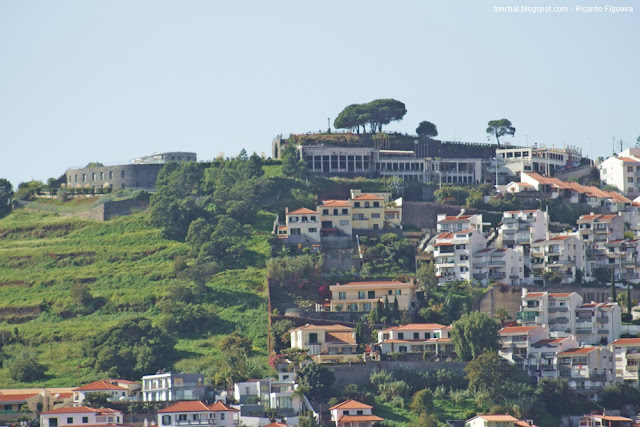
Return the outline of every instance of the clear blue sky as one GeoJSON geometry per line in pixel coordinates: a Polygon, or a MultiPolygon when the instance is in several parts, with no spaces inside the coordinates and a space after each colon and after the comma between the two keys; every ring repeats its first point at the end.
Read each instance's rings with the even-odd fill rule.
{"type": "MultiPolygon", "coordinates": [[[[327,116],[333,118],[348,104],[389,97],[405,102],[408,112],[403,121],[390,125],[386,129],[413,133],[421,119],[435,122],[443,139],[486,142],[486,121],[506,117],[518,128],[513,143],[569,144],[581,146],[586,154],[607,155],[612,152],[612,136],[631,147],[640,133],[640,0],[613,0],[607,4],[635,7],[633,13],[502,14],[493,12],[493,5],[576,6],[568,0],[500,0],[398,1],[352,0],[294,1],[203,1],[79,0],[73,1],[3,0],[0,4],[0,175],[15,183],[61,175],[69,166],[82,166],[90,161],[125,162],[140,155],[169,150],[196,151],[201,159],[210,159],[222,152],[232,156],[242,149],[270,154],[270,142],[275,135],[313,131],[327,128],[327,116]]],[[[585,0],[584,5],[607,5],[603,0],[585,0]]]]}

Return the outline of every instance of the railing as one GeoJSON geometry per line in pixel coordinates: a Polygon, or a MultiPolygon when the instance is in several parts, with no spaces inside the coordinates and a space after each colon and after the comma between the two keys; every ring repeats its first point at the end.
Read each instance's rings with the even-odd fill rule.
{"type": "Polygon", "coordinates": [[[550,312],[548,313],[562,312],[566,312],[568,311],[568,307],[564,306],[560,307],[560,306],[556,307],[549,307],[548,311],[550,312]]]}

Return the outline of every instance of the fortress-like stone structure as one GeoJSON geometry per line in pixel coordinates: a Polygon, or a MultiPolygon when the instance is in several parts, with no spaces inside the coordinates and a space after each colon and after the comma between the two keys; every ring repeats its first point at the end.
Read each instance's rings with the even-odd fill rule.
{"type": "Polygon", "coordinates": [[[66,173],[66,183],[68,188],[91,188],[96,189],[110,187],[114,190],[121,189],[136,189],[155,190],[155,184],[159,172],[166,163],[175,161],[180,163],[193,161],[197,161],[197,153],[187,152],[167,152],[165,153],[156,153],[136,159],[133,164],[109,166],[93,166],[77,169],[69,169],[66,173]]]}

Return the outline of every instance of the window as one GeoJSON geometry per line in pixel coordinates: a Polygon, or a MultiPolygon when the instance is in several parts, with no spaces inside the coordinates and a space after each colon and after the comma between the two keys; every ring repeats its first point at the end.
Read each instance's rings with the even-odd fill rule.
{"type": "Polygon", "coordinates": [[[466,245],[464,244],[459,244],[455,246],[455,249],[462,250],[466,249],[466,245]]]}
{"type": "Polygon", "coordinates": [[[163,415],[162,418],[162,425],[170,425],[172,424],[171,420],[171,416],[169,415],[163,415]]]}
{"type": "Polygon", "coordinates": [[[290,235],[300,235],[301,233],[299,228],[292,228],[288,231],[290,231],[290,235]]]}
{"type": "Polygon", "coordinates": [[[317,228],[309,228],[309,233],[313,233],[317,232],[317,228]]]}
{"type": "Polygon", "coordinates": [[[370,207],[370,203],[369,202],[365,202],[364,206],[365,208],[369,208],[370,207]]]}
{"type": "Polygon", "coordinates": [[[379,207],[379,202],[373,202],[373,207],[377,207],[375,208],[379,207]]]}
{"type": "Polygon", "coordinates": [[[124,178],[125,174],[125,171],[123,170],[121,170],[121,178],[124,178]]]}
{"type": "Polygon", "coordinates": [[[371,217],[377,219],[381,218],[380,217],[380,214],[378,213],[372,213],[371,217]]]}
{"type": "Polygon", "coordinates": [[[187,421],[187,414],[178,414],[177,416],[177,420],[180,421],[187,421]]]}
{"type": "Polygon", "coordinates": [[[343,411],[343,415],[349,415],[349,411],[348,410],[344,410],[346,411],[343,411]]]}
{"type": "Polygon", "coordinates": [[[363,410],[357,410],[357,415],[363,415],[363,410]]]}
{"type": "Polygon", "coordinates": [[[628,177],[627,180],[629,183],[633,183],[634,182],[633,177],[628,177]]]}
{"type": "Polygon", "coordinates": [[[372,304],[370,302],[366,302],[365,304],[364,302],[364,308],[363,306],[364,311],[368,311],[367,312],[372,310],[372,304]]]}
{"type": "Polygon", "coordinates": [[[82,423],[84,424],[88,424],[89,420],[89,418],[87,417],[82,417],[82,423]]]}
{"type": "Polygon", "coordinates": [[[323,209],[323,215],[329,215],[329,210],[327,209],[323,209]]]}
{"type": "Polygon", "coordinates": [[[223,412],[220,413],[220,418],[221,420],[225,420],[225,413],[223,412]]]}
{"type": "Polygon", "coordinates": [[[51,417],[53,418],[49,418],[49,427],[58,427],[58,418],[56,417],[51,417]]]}
{"type": "Polygon", "coordinates": [[[349,225],[349,221],[347,220],[340,220],[340,222],[339,222],[341,226],[347,226],[349,225]]]}
{"type": "Polygon", "coordinates": [[[368,298],[371,299],[375,298],[375,291],[368,291],[368,298]]]}
{"type": "Polygon", "coordinates": [[[338,292],[338,299],[341,300],[346,300],[346,292],[338,292]]]}
{"type": "Polygon", "coordinates": [[[404,333],[400,332],[398,334],[398,339],[404,339],[404,333]]]}
{"type": "Polygon", "coordinates": [[[318,342],[318,340],[317,333],[309,333],[309,343],[312,344],[317,344],[318,342]]]}
{"type": "Polygon", "coordinates": [[[82,174],[82,182],[86,182],[86,174],[82,174]]]}
{"type": "Polygon", "coordinates": [[[348,209],[344,208],[343,210],[342,208],[342,215],[348,215],[348,209]]]}
{"type": "Polygon", "coordinates": [[[401,289],[397,289],[395,292],[395,295],[401,295],[402,293],[401,289]]]}
{"type": "Polygon", "coordinates": [[[113,177],[113,172],[111,171],[109,171],[109,179],[112,179],[113,177]]]}
{"type": "Polygon", "coordinates": [[[627,171],[628,173],[632,173],[633,171],[633,167],[627,167],[627,171]]]}
{"type": "Polygon", "coordinates": [[[460,255],[460,261],[465,261],[469,259],[468,255],[460,255]]]}
{"type": "Polygon", "coordinates": [[[96,175],[95,173],[92,173],[92,181],[95,181],[96,175]]]}
{"type": "Polygon", "coordinates": [[[413,335],[413,339],[417,339],[416,340],[420,338],[419,335],[420,335],[419,332],[414,332],[413,335]]]}
{"type": "Polygon", "coordinates": [[[356,208],[360,208],[360,202],[354,202],[354,207],[356,208]]]}
{"type": "Polygon", "coordinates": [[[365,299],[365,291],[358,291],[358,299],[365,299]]]}

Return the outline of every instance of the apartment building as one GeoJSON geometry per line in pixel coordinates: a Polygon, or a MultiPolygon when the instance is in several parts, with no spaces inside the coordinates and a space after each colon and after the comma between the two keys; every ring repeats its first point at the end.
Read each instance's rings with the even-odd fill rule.
{"type": "Polygon", "coordinates": [[[520,210],[518,211],[508,211],[504,212],[498,231],[498,237],[496,240],[496,246],[502,248],[510,248],[514,249],[519,246],[526,247],[525,254],[528,257],[531,242],[545,239],[548,228],[549,219],[547,213],[541,210],[520,210]]]}
{"type": "Polygon", "coordinates": [[[357,346],[355,334],[355,329],[340,325],[312,325],[308,324],[304,326],[296,328],[290,331],[291,348],[306,349],[308,354],[315,363],[332,362],[342,362],[352,360],[357,358],[357,346]]]}
{"type": "Polygon", "coordinates": [[[427,162],[425,158],[417,157],[415,151],[403,150],[375,150],[373,155],[376,173],[380,176],[385,177],[394,177],[402,179],[406,181],[416,181],[425,182],[426,171],[427,162]]]}
{"type": "Polygon", "coordinates": [[[127,427],[131,424],[123,424],[123,413],[117,410],[106,408],[96,409],[85,406],[75,406],[71,407],[64,407],[42,412],[40,414],[40,426],[45,427],[57,427],[77,425],[85,425],[97,427],[102,426],[114,426],[127,427]]]}
{"type": "Polygon", "coordinates": [[[397,300],[398,307],[400,311],[406,311],[416,307],[416,286],[412,283],[406,283],[395,281],[363,281],[361,282],[350,282],[342,285],[338,284],[330,286],[330,290],[332,294],[330,305],[330,311],[341,311],[368,312],[372,310],[378,302],[387,303],[395,305],[397,300]]]}
{"type": "Polygon", "coordinates": [[[437,214],[437,230],[439,233],[448,232],[453,232],[471,229],[476,230],[482,234],[484,234],[484,227],[490,224],[482,222],[482,214],[465,215],[463,209],[457,216],[451,216],[444,214],[437,214]]]}
{"type": "Polygon", "coordinates": [[[528,350],[528,357],[527,361],[529,374],[538,378],[558,378],[557,361],[557,355],[567,350],[579,347],[579,344],[572,335],[568,337],[543,339],[533,343],[528,350]]]}
{"type": "Polygon", "coordinates": [[[199,400],[205,397],[204,374],[195,374],[164,372],[160,372],[153,375],[147,375],[142,377],[142,391],[143,401],[148,402],[163,402],[185,400],[199,400]]]}
{"type": "Polygon", "coordinates": [[[122,401],[126,400],[137,399],[141,386],[139,383],[125,380],[110,379],[96,381],[77,388],[73,389],[73,400],[74,404],[81,404],[89,394],[95,393],[99,393],[108,395],[110,401],[122,401]]]}
{"type": "Polygon", "coordinates": [[[530,267],[537,280],[541,281],[544,272],[554,273],[549,280],[565,284],[571,283],[575,280],[576,270],[584,271],[586,263],[586,258],[583,241],[575,235],[556,235],[558,236],[532,242],[530,255],[531,261],[530,267]]]}
{"type": "Polygon", "coordinates": [[[494,248],[486,248],[473,253],[473,259],[472,268],[474,281],[478,281],[484,285],[494,282],[504,282],[515,286],[522,285],[524,274],[524,267],[523,254],[522,250],[494,248]]]}
{"type": "Polygon", "coordinates": [[[384,329],[378,332],[378,342],[375,344],[380,347],[381,354],[388,354],[397,352],[404,353],[416,353],[423,354],[426,350],[437,357],[450,357],[456,355],[449,334],[450,326],[431,323],[424,324],[420,323],[413,323],[405,325],[397,326],[384,329]]]}
{"type": "Polygon", "coordinates": [[[615,381],[631,385],[637,388],[639,375],[638,369],[640,357],[640,338],[620,338],[609,345],[613,358],[613,366],[615,370],[615,381]]]}
{"type": "Polygon", "coordinates": [[[321,224],[319,219],[320,215],[318,211],[311,210],[306,208],[299,209],[289,212],[287,207],[286,212],[286,225],[288,241],[292,243],[301,243],[305,242],[320,243],[320,226],[321,224]]]}
{"type": "Polygon", "coordinates": [[[563,170],[568,167],[574,167],[579,165],[582,159],[582,150],[578,147],[565,146],[564,148],[530,147],[526,148],[522,147],[517,148],[507,147],[496,149],[496,156],[514,176],[523,172],[536,172],[545,175],[552,176],[556,173],[563,170]]]}
{"type": "Polygon", "coordinates": [[[322,237],[333,234],[351,236],[352,234],[352,206],[349,200],[323,200],[316,210],[320,213],[320,219],[321,225],[320,232],[322,237]]]}
{"type": "Polygon", "coordinates": [[[598,303],[592,302],[583,304],[577,308],[575,313],[576,319],[576,324],[575,337],[578,342],[596,345],[606,345],[618,339],[622,333],[621,312],[621,308],[617,302],[598,303]]]}
{"type": "Polygon", "coordinates": [[[640,148],[629,148],[614,156],[610,157],[598,165],[601,181],[605,184],[615,186],[625,194],[637,195],[640,191],[640,148]]]}
{"type": "Polygon", "coordinates": [[[534,343],[548,338],[548,332],[545,327],[536,325],[534,326],[511,326],[502,328],[499,332],[500,347],[498,351],[499,355],[523,369],[527,369],[529,361],[529,349],[534,343]]]}
{"type": "Polygon", "coordinates": [[[473,258],[473,254],[485,248],[487,241],[485,237],[475,228],[470,228],[452,232],[443,232],[436,236],[434,246],[433,244],[436,274],[441,284],[452,281],[461,280],[473,280],[473,274],[472,266],[473,258]]]}
{"type": "Polygon", "coordinates": [[[570,387],[582,391],[594,400],[599,400],[599,393],[603,388],[614,380],[613,376],[611,351],[607,347],[585,346],[565,350],[559,353],[557,357],[557,364],[558,378],[567,380],[570,387]]]}
{"type": "Polygon", "coordinates": [[[522,304],[520,311],[517,315],[518,322],[523,326],[549,325],[549,335],[554,338],[565,337],[575,334],[576,326],[576,318],[575,313],[578,307],[582,305],[583,301],[582,297],[575,292],[563,293],[533,292],[528,292],[526,288],[522,289],[522,304]]]}
{"type": "Polygon", "coordinates": [[[352,209],[352,226],[354,229],[375,230],[383,229],[384,224],[384,211],[385,201],[383,197],[371,194],[361,194],[351,199],[352,209]]]}
{"type": "Polygon", "coordinates": [[[293,392],[299,387],[296,383],[296,374],[291,372],[279,372],[278,378],[252,379],[234,384],[234,399],[241,404],[261,404],[265,410],[271,409],[277,411],[278,414],[284,416],[292,416],[297,414],[302,407],[301,397],[293,392]]]}

